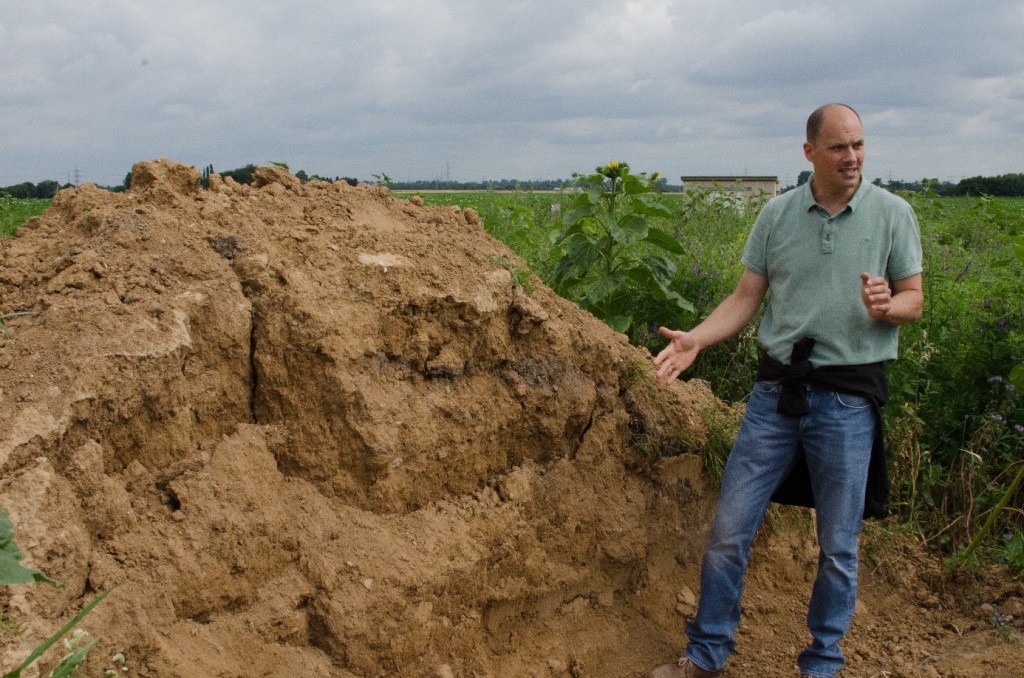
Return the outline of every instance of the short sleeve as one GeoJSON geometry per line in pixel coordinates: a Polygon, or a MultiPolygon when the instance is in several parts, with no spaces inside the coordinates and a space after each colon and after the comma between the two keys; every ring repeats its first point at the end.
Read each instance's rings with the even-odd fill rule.
{"type": "Polygon", "coordinates": [[[745,244],[741,261],[743,265],[756,273],[764,276],[768,276],[767,257],[767,245],[772,223],[774,222],[772,204],[771,200],[760,212],[750,233],[745,244]]]}
{"type": "Polygon", "coordinates": [[[922,249],[919,225],[911,206],[900,198],[900,212],[894,220],[892,238],[892,245],[888,265],[888,275],[891,280],[900,280],[922,272],[922,249]]]}

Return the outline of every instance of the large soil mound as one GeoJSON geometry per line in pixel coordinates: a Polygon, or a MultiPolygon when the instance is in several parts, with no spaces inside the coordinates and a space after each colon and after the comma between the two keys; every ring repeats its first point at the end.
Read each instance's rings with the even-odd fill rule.
{"type": "MultiPolygon", "coordinates": [[[[300,181],[279,167],[261,167],[252,188],[211,176],[210,190],[200,190],[196,169],[160,160],[135,165],[131,191],[116,195],[90,186],[59,192],[49,212],[0,245],[0,306],[11,332],[0,336],[0,503],[11,515],[26,561],[67,585],[13,587],[0,594],[5,613],[23,632],[4,631],[0,667],[6,670],[98,592],[114,590],[82,625],[101,638],[85,675],[99,675],[115,651],[126,654],[131,676],[630,676],[671,658],[682,646],[681,622],[691,613],[710,498],[700,477],[705,413],[723,406],[696,380],[654,393],[647,354],[539,284],[528,294],[510,273],[523,262],[484,232],[474,212],[394,199],[385,188],[300,181]]],[[[1004,586],[999,600],[959,600],[927,562],[909,551],[904,566],[865,571],[860,610],[846,645],[852,676],[1017,676],[1024,670],[1020,642],[994,634],[984,615],[1022,606],[1020,587],[1004,586]]],[[[815,555],[810,531],[779,518],[760,540],[751,568],[740,652],[729,667],[731,676],[791,676],[815,555]]]]}

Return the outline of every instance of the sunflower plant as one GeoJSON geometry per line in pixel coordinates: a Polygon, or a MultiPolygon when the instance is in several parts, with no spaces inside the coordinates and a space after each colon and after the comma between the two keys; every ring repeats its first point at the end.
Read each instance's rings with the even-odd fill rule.
{"type": "Polygon", "coordinates": [[[670,219],[674,214],[657,198],[660,174],[632,173],[627,162],[610,162],[588,175],[573,174],[576,191],[552,235],[554,261],[553,288],[561,295],[572,300],[618,331],[626,333],[636,340],[644,336],[649,322],[639,314],[653,305],[670,307],[674,311],[693,311],[693,304],[670,288],[677,267],[670,255],[684,255],[685,251],[672,235],[651,223],[655,219],[670,219]]]}

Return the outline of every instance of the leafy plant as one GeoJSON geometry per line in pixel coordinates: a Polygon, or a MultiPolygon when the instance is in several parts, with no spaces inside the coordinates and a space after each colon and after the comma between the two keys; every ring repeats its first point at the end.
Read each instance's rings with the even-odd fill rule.
{"type": "Polygon", "coordinates": [[[723,476],[727,459],[738,434],[742,413],[738,408],[728,409],[722,409],[715,407],[706,407],[699,412],[707,433],[707,441],[702,450],[702,460],[711,477],[716,483],[720,483],[723,476]]]}
{"type": "Polygon", "coordinates": [[[532,269],[543,273],[547,267],[550,244],[542,235],[550,225],[550,206],[554,204],[560,208],[560,203],[550,203],[550,198],[542,199],[524,194],[516,194],[512,196],[496,196],[486,204],[480,214],[487,232],[499,239],[527,261],[532,269]]]}
{"type": "MultiPolygon", "coordinates": [[[[31,583],[46,583],[59,586],[56,582],[37,570],[23,567],[20,562],[24,556],[13,540],[13,526],[6,511],[0,508],[0,585],[31,583]]],[[[4,674],[3,678],[20,678],[22,672],[44,654],[52,646],[67,634],[108,595],[110,590],[98,595],[73,618],[49,638],[35,648],[19,666],[4,674]]],[[[82,644],[85,638],[84,632],[76,632],[65,643],[68,653],[51,673],[51,678],[71,678],[76,670],[85,660],[88,653],[95,644],[96,640],[82,644]]]]}
{"type": "MultiPolygon", "coordinates": [[[[1018,234],[1007,236],[1006,240],[1010,247],[1010,251],[1018,263],[1024,264],[1024,235],[1018,234]]],[[[1024,389],[1024,363],[1017,362],[1018,364],[1011,366],[1008,377],[1009,382],[1017,389],[1024,389]]]]}
{"type": "Polygon", "coordinates": [[[627,163],[611,162],[587,176],[574,175],[578,191],[571,200],[558,228],[552,235],[555,263],[551,286],[560,294],[574,301],[617,330],[635,336],[646,329],[650,321],[636,315],[638,300],[653,298],[676,310],[693,311],[693,304],[672,289],[676,265],[668,255],[683,256],[685,251],[671,234],[651,224],[653,218],[669,218],[673,214],[654,196],[660,175],[632,174],[627,163]]]}
{"type": "MultiPolygon", "coordinates": [[[[689,325],[711,313],[723,299],[733,291],[742,273],[741,257],[744,244],[764,197],[758,194],[745,201],[736,200],[735,192],[719,189],[690,188],[685,192],[679,213],[673,225],[673,234],[687,251],[687,261],[680,262],[672,287],[694,303],[695,311],[690,317],[681,318],[680,326],[689,325]]],[[[730,402],[739,402],[749,395],[753,382],[758,356],[757,331],[760,315],[736,335],[720,343],[702,350],[688,372],[690,377],[709,381],[720,398],[730,402]]],[[[654,355],[664,346],[664,341],[658,338],[648,346],[654,355]]]]}
{"type": "Polygon", "coordinates": [[[504,255],[498,257],[488,254],[486,256],[489,263],[493,266],[504,268],[510,272],[512,286],[521,288],[528,294],[532,294],[535,289],[529,270],[520,267],[504,255]]]}
{"type": "Polygon", "coordinates": [[[0,508],[0,585],[42,582],[57,585],[57,583],[38,570],[22,567],[21,562],[24,556],[13,540],[14,529],[7,512],[0,508]]]}
{"type": "Polygon", "coordinates": [[[1024,573],[1024,532],[1018,532],[1016,535],[1009,533],[1003,537],[1006,542],[1004,553],[1006,560],[1016,571],[1024,573]]]}

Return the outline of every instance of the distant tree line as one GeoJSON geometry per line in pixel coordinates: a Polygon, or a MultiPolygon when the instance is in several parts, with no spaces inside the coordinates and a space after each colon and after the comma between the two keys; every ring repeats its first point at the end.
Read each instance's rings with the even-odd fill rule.
{"type": "Polygon", "coordinates": [[[884,184],[880,179],[876,179],[874,183],[894,191],[898,190],[916,192],[923,192],[930,189],[942,196],[980,196],[984,195],[996,197],[1024,197],[1024,173],[1015,173],[989,177],[979,176],[963,179],[956,183],[942,182],[937,179],[923,179],[916,182],[898,181],[890,180],[884,184]]]}
{"type": "MultiPolygon", "coordinates": [[[[979,196],[984,195],[996,197],[1024,197],[1024,173],[1013,173],[991,177],[978,176],[961,180],[957,183],[947,182],[927,178],[917,181],[888,180],[884,182],[881,178],[877,178],[872,182],[891,191],[906,191],[920,193],[930,189],[943,196],[979,196]]],[[[811,175],[811,171],[802,171],[798,177],[797,186],[807,182],[811,175]]],[[[791,186],[783,190],[795,188],[791,186]]]]}
{"type": "Polygon", "coordinates": [[[876,178],[873,183],[894,192],[901,191],[920,193],[930,189],[941,195],[951,195],[951,192],[956,188],[956,184],[949,182],[941,182],[937,179],[924,179],[917,181],[890,180],[883,182],[880,178],[876,178]]]}
{"type": "Polygon", "coordinates": [[[975,196],[986,195],[1000,197],[1015,197],[1024,196],[1024,173],[1013,173],[990,177],[978,176],[961,180],[954,188],[947,192],[942,193],[946,195],[970,195],[975,196]]]}
{"type": "Polygon", "coordinates": [[[44,180],[37,184],[31,182],[27,182],[5,187],[0,187],[0,197],[6,196],[17,199],[52,199],[59,189],[67,187],[72,185],[68,184],[61,185],[57,181],[49,180],[44,180]]]}

